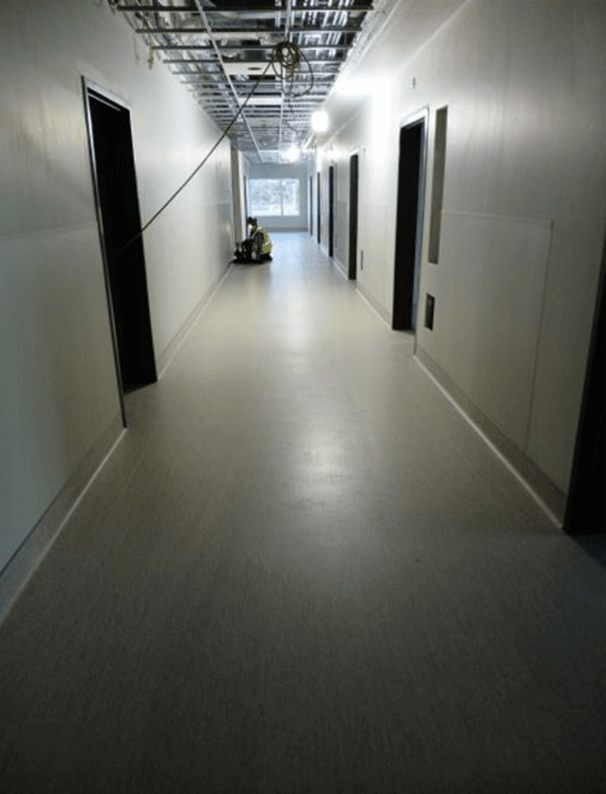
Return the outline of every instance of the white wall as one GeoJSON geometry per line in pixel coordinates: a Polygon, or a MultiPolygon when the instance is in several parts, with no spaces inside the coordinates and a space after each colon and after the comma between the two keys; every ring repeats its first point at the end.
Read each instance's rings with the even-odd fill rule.
{"type": "MultiPolygon", "coordinates": [[[[328,164],[337,164],[336,257],[347,263],[347,218],[349,154],[361,148],[359,246],[364,252],[364,269],[358,272],[359,286],[389,321],[392,312],[399,126],[413,114],[428,107],[430,123],[421,283],[421,326],[426,291],[436,296],[434,331],[417,327],[418,347],[492,425],[562,491],[566,491],[570,476],[606,216],[605,133],[605,76],[606,4],[593,0],[548,3],[519,0],[471,0],[410,61],[398,63],[398,51],[391,52],[389,74],[374,74],[374,91],[359,113],[319,150],[317,159],[326,191],[328,164]],[[435,110],[448,105],[448,123],[443,222],[439,265],[427,263],[435,110]]],[[[328,226],[324,201],[323,230],[328,226]]]]}
{"type": "Polygon", "coordinates": [[[259,164],[252,163],[247,167],[247,179],[298,179],[300,183],[300,214],[297,216],[281,217],[257,215],[258,224],[270,230],[308,230],[309,207],[308,202],[308,172],[306,164],[283,164],[275,163],[259,164]]]}
{"type": "MultiPolygon", "coordinates": [[[[0,449],[0,570],[120,411],[91,178],[81,81],[83,74],[130,105],[142,222],[146,221],[190,172],[217,138],[217,129],[161,65],[148,69],[146,48],[129,29],[121,15],[113,14],[105,3],[68,0],[57,2],[5,0],[0,6],[0,128],[0,449]]],[[[230,159],[227,141],[190,185],[144,237],[154,342],[157,358],[167,348],[192,311],[224,271],[231,252],[230,159]]]]}
{"type": "Polygon", "coordinates": [[[247,235],[246,226],[246,216],[244,190],[244,185],[243,181],[246,169],[245,160],[242,153],[233,148],[231,152],[232,172],[232,195],[234,219],[234,245],[244,239],[247,235]]]}

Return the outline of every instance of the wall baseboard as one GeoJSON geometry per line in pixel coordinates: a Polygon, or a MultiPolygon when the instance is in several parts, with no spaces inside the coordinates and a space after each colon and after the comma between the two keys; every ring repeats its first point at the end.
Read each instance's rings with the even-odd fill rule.
{"type": "Polygon", "coordinates": [[[478,434],[491,448],[531,495],[556,526],[562,528],[566,504],[566,495],[533,461],[498,429],[494,424],[467,396],[451,377],[421,348],[417,345],[415,356],[417,362],[433,380],[478,434]]]}
{"type": "Polygon", "coordinates": [[[110,424],[93,445],[73,472],[64,486],[4,568],[0,573],[0,624],[4,620],[31,577],[40,564],[74,511],[104,465],[126,432],[122,424],[122,416],[118,413],[110,424]]]}
{"type": "MultiPolygon", "coordinates": [[[[67,482],[21,545],[0,573],[0,624],[8,614],[13,605],[101,469],[116,447],[126,431],[123,426],[121,415],[118,414],[72,473],[67,482]]],[[[157,362],[159,377],[163,376],[178,349],[189,333],[202,312],[230,272],[232,263],[228,263],[223,271],[196,306],[173,339],[158,357],[157,362]]]]}
{"type": "Polygon", "coordinates": [[[385,310],[383,306],[367,291],[363,285],[356,281],[358,293],[383,321],[391,330],[392,322],[392,317],[390,313],[385,310]]]}
{"type": "Polygon", "coordinates": [[[349,281],[347,269],[346,269],[344,264],[341,262],[339,258],[335,256],[333,259],[333,263],[340,275],[342,275],[345,280],[349,281]]]}

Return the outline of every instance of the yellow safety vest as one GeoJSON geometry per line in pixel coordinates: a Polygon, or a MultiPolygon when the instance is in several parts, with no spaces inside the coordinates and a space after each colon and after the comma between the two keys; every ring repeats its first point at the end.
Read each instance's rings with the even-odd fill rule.
{"type": "Polygon", "coordinates": [[[270,254],[273,246],[270,238],[267,232],[262,228],[258,227],[255,234],[260,233],[263,235],[263,243],[261,249],[262,254],[270,254]]]}

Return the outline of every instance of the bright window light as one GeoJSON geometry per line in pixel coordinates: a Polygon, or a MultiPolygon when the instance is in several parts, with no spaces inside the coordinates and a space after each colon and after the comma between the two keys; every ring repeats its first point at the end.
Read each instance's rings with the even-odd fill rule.
{"type": "Polygon", "coordinates": [[[311,122],[312,128],[314,132],[322,133],[327,131],[329,126],[329,121],[328,114],[323,110],[317,110],[312,113],[311,122]]]}
{"type": "Polygon", "coordinates": [[[253,216],[298,216],[300,212],[300,179],[249,179],[248,184],[248,193],[249,213],[253,216]]]}

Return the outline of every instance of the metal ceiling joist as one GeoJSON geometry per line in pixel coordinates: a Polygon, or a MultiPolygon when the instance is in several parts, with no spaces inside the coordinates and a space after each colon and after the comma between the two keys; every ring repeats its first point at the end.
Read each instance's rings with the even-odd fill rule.
{"type": "MultiPolygon", "coordinates": [[[[170,51],[177,50],[210,51],[213,46],[202,44],[161,44],[151,46],[151,50],[170,51]]],[[[329,45],[307,44],[299,47],[302,52],[310,52],[322,50],[339,50],[348,51],[351,46],[347,44],[341,45],[329,45]]],[[[270,53],[274,49],[274,45],[254,44],[256,45],[248,45],[244,48],[248,51],[267,51],[270,53]]],[[[243,47],[228,46],[218,47],[218,51],[223,54],[224,53],[240,52],[243,47]]]]}
{"type": "MultiPolygon", "coordinates": [[[[238,95],[229,76],[225,71],[220,50],[215,40],[212,35],[211,29],[201,4],[200,0],[194,0],[202,21],[210,36],[210,40],[220,65],[224,73],[230,88],[237,102],[238,100],[238,95]]],[[[238,112],[245,123],[253,143],[261,162],[263,162],[263,156],[262,156],[251,128],[243,111],[240,109],[238,112]]]]}
{"type": "MultiPolygon", "coordinates": [[[[114,0],[107,0],[113,10],[121,10],[133,30],[210,115],[223,128],[230,125],[229,134],[241,150],[262,160],[269,155],[272,161],[282,146],[295,142],[302,146],[307,136],[311,111],[326,99],[335,80],[354,47],[358,53],[367,28],[366,15],[374,8],[370,0],[252,0],[241,4],[226,0],[178,0],[172,5],[154,0],[127,0],[118,6],[114,0]],[[281,41],[294,43],[303,57],[298,71],[279,76],[280,69],[268,66],[273,47],[281,41]],[[241,106],[254,88],[255,93],[242,113],[241,106]]],[[[394,0],[375,0],[378,7],[394,0]]]]}
{"type": "MultiPolygon", "coordinates": [[[[260,35],[275,34],[279,32],[274,28],[253,28],[247,29],[213,28],[213,36],[218,39],[255,37],[260,35]]],[[[293,28],[290,33],[301,35],[354,34],[359,32],[360,28],[355,26],[326,28],[321,26],[307,26],[293,28]]],[[[135,29],[136,34],[164,34],[168,32],[178,35],[192,35],[198,37],[207,37],[208,33],[201,28],[188,27],[184,28],[149,28],[144,27],[135,29]]]]}
{"type": "MultiPolygon", "coordinates": [[[[262,14],[274,17],[278,13],[284,13],[284,7],[268,3],[262,3],[248,2],[245,7],[229,5],[222,6],[216,2],[214,8],[207,8],[203,11],[208,15],[231,13],[243,17],[263,18],[262,14]]],[[[140,5],[131,3],[114,6],[116,10],[124,12],[134,12],[155,14],[162,13],[174,13],[198,15],[198,9],[188,5],[176,6],[168,6],[160,4],[140,5]]],[[[293,9],[294,14],[317,13],[334,13],[338,11],[344,11],[348,13],[354,13],[367,12],[373,10],[373,3],[359,1],[347,6],[313,4],[306,7],[298,6],[293,9]]]]}
{"type": "MultiPolygon", "coordinates": [[[[337,61],[333,59],[307,59],[311,66],[321,66],[324,70],[328,67],[334,67],[334,71],[330,72],[314,70],[314,79],[324,75],[329,75],[333,76],[342,62],[341,60],[337,61]]],[[[170,65],[175,64],[196,66],[202,64],[208,65],[209,59],[189,58],[168,58],[163,60],[163,64],[170,65]]],[[[269,80],[274,80],[276,77],[273,71],[265,76],[269,80]]],[[[256,62],[262,65],[263,61],[260,60],[256,62]]]]}

